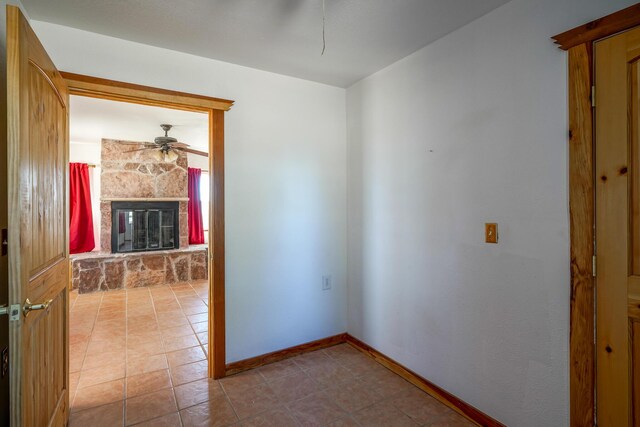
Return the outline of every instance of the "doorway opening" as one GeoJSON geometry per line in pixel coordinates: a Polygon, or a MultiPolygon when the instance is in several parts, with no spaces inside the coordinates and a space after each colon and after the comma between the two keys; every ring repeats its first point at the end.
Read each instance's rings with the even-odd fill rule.
{"type": "MultiPolygon", "coordinates": [[[[75,181],[87,187],[86,202],[74,200],[74,183],[70,181],[71,203],[81,205],[82,223],[75,230],[71,211],[70,243],[89,240],[89,244],[78,244],[79,250],[70,256],[69,388],[71,412],[77,415],[110,405],[129,405],[135,409],[138,400],[160,402],[178,395],[178,389],[210,377],[219,378],[225,375],[224,320],[224,197],[223,114],[233,102],[63,73],[70,90],[70,168],[79,165],[87,179],[75,181]],[[159,126],[165,124],[174,125],[168,130],[159,126]]],[[[133,409],[126,412],[127,423],[135,423],[138,413],[133,409]]]]}
{"type": "Polygon", "coordinates": [[[110,403],[116,397],[96,390],[123,390],[122,397],[131,398],[172,386],[177,386],[208,377],[208,252],[203,223],[208,223],[208,209],[203,209],[201,201],[208,202],[208,185],[201,185],[201,174],[208,171],[208,116],[200,113],[72,95],[70,99],[70,138],[69,157],[71,165],[70,186],[71,222],[69,239],[71,243],[70,338],[70,402],[72,411],[81,411],[110,403]],[[172,123],[171,136],[179,142],[165,156],[154,140],[162,131],[159,124],[172,123]]]}

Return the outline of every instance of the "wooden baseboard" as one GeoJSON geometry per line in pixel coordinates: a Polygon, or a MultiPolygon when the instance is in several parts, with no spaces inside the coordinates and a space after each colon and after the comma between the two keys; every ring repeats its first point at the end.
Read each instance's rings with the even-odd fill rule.
{"type": "Polygon", "coordinates": [[[481,426],[492,427],[506,427],[496,420],[407,368],[363,342],[346,333],[333,336],[277,351],[231,363],[226,365],[226,376],[231,375],[306,353],[329,347],[346,342],[366,354],[385,367],[403,378],[455,411],[481,426]]]}
{"type": "Polygon", "coordinates": [[[474,422],[482,426],[493,427],[505,427],[503,424],[484,413],[431,382],[412,371],[358,339],[346,333],[346,342],[371,357],[376,361],[430,395],[457,412],[474,422]]]}
{"type": "Polygon", "coordinates": [[[299,355],[303,353],[314,351],[339,344],[346,342],[347,338],[347,333],[341,334],[314,341],[273,352],[247,359],[230,363],[226,365],[226,375],[232,375],[247,370],[255,368],[282,360],[299,355]]]}

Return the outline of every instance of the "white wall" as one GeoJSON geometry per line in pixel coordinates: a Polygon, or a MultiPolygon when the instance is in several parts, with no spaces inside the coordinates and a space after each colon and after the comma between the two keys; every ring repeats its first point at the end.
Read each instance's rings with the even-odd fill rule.
{"type": "Polygon", "coordinates": [[[236,104],[225,118],[226,266],[227,362],[235,361],[343,332],[346,328],[346,125],[345,90],[230,64],[32,20],[33,27],[60,70],[235,100],[236,104]],[[321,276],[327,273],[333,276],[333,290],[321,291],[321,276]]]}
{"type": "Polygon", "coordinates": [[[189,167],[198,168],[202,170],[208,171],[209,167],[209,161],[208,157],[201,156],[195,154],[187,153],[188,165],[189,167]]]}
{"type": "Polygon", "coordinates": [[[633,0],[515,0],[347,89],[348,132],[348,258],[348,331],[362,340],[509,426],[560,426],[568,424],[569,240],[568,234],[566,56],[548,37],[632,4],[633,0]],[[484,222],[499,222],[499,245],[484,244],[484,222]]]}

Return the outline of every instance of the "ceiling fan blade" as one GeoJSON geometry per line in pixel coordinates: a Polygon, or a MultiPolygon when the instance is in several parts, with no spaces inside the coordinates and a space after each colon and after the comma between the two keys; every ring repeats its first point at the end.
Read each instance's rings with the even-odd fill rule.
{"type": "Polygon", "coordinates": [[[144,147],[139,149],[135,149],[126,151],[123,152],[126,153],[136,152],[153,149],[157,149],[157,147],[153,146],[155,147],[147,146],[149,147],[144,147]]]}
{"type": "Polygon", "coordinates": [[[208,153],[201,151],[188,148],[180,147],[174,147],[175,150],[178,150],[194,154],[206,157],[208,157],[208,153]]]}
{"type": "Polygon", "coordinates": [[[113,140],[113,142],[114,142],[125,145],[155,145],[154,143],[146,141],[133,141],[117,140],[113,140]]]}
{"type": "Polygon", "coordinates": [[[179,142],[174,142],[176,143],[172,143],[171,146],[177,148],[184,148],[189,147],[189,145],[185,143],[179,142]]]}

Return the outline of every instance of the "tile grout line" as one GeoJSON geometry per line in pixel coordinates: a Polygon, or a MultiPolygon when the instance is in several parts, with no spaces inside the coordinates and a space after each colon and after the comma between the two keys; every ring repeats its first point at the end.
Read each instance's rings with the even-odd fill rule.
{"type": "MultiPolygon", "coordinates": [[[[350,411],[343,408],[333,398],[328,399],[344,411],[345,416],[353,420],[355,423],[360,423],[352,417],[359,412],[365,410],[383,402],[389,403],[397,410],[415,422],[411,415],[392,403],[403,392],[398,392],[391,395],[383,397],[370,404],[356,410],[350,411]]],[[[323,349],[318,352],[328,360],[330,360],[339,366],[349,371],[349,378],[360,381],[363,376],[368,375],[362,372],[360,375],[356,375],[348,368],[349,364],[337,354],[332,354],[323,349]]],[[[333,387],[335,385],[326,385],[323,383],[317,383],[321,386],[321,390],[285,403],[281,401],[277,402],[277,408],[284,409],[289,416],[298,424],[300,423],[290,408],[290,406],[296,402],[307,398],[317,393],[320,393],[333,387]]],[[[100,314],[104,312],[105,308],[104,304],[106,300],[102,294],[98,303],[98,308],[92,326],[92,331],[90,337],[90,341],[93,336],[100,314]]],[[[125,292],[125,343],[128,343],[128,330],[129,316],[128,304],[130,300],[128,292],[125,292]]],[[[308,371],[313,368],[313,366],[301,364],[296,358],[292,358],[292,362],[305,376],[315,382],[310,376],[308,371]]],[[[232,410],[238,421],[242,422],[238,416],[238,414],[228,394],[226,389],[221,382],[217,382],[221,388],[225,401],[230,405],[232,410]]],[[[273,391],[271,384],[275,380],[269,381],[260,368],[254,370],[262,380],[263,384],[273,391]]],[[[181,411],[211,401],[211,399],[207,399],[181,409],[177,407],[175,413],[177,413],[181,423],[183,423],[181,411]]],[[[146,290],[151,299],[152,305],[156,319],[158,319],[158,313],[155,300],[150,288],[146,290]]],[[[430,420],[431,423],[446,420],[450,414],[442,414],[430,420]]],[[[173,300],[176,300],[183,311],[182,305],[175,291],[171,287],[171,295],[173,295],[173,300]]],[[[269,409],[259,412],[248,417],[245,420],[267,413],[269,409]]],[[[174,397],[177,403],[177,397],[172,378],[170,378],[170,382],[174,397]]],[[[123,406],[123,423],[126,423],[126,400],[123,406]]],[[[166,415],[159,416],[148,420],[144,420],[140,422],[142,423],[160,418],[166,415]]],[[[196,381],[200,381],[203,379],[196,379],[180,385],[188,384],[196,381]]],[[[125,366],[125,377],[129,372],[125,366]]],[[[289,374],[279,378],[284,378],[295,374],[289,374]]],[[[190,288],[195,291],[192,284],[190,283],[190,288]]],[[[189,323],[194,333],[193,324],[189,323]]],[[[124,386],[126,392],[126,376],[124,386]]],[[[128,351],[125,359],[128,360],[128,351]]],[[[169,366],[170,373],[173,369],[169,366]]],[[[105,406],[99,405],[95,407],[105,406]]],[[[185,364],[180,366],[190,365],[185,364]]],[[[154,392],[144,393],[149,394],[154,392]]],[[[199,363],[197,361],[192,363],[199,363]]]]}
{"type": "MultiPolygon", "coordinates": [[[[206,356],[207,361],[209,360],[208,351],[209,350],[205,351],[204,347],[207,346],[208,347],[208,342],[205,346],[202,342],[200,338],[194,328],[192,323],[189,320],[187,316],[189,323],[189,324],[195,335],[202,349],[206,356]]],[[[204,302],[204,300],[196,290],[193,286],[193,282],[189,281],[189,285],[192,290],[202,302],[206,305],[207,309],[206,313],[209,314],[209,304],[204,302]]],[[[207,319],[207,333],[206,335],[208,336],[209,325],[207,319]]],[[[199,323],[201,322],[197,322],[195,323],[199,323]]]]}
{"type": "MultiPolygon", "coordinates": [[[[178,400],[174,385],[173,384],[173,379],[171,373],[173,372],[173,368],[169,365],[170,379],[172,385],[172,389],[176,403],[177,412],[180,420],[181,425],[185,425],[182,419],[182,415],[181,411],[187,408],[180,408],[178,404],[178,400]]],[[[183,307],[172,286],[169,284],[169,288],[181,311],[186,317],[186,313],[184,313],[183,307]]],[[[188,322],[190,327],[192,326],[187,317],[187,322],[188,322]]],[[[169,364],[167,359],[168,366],[169,364]]],[[[204,359],[207,360],[209,359],[204,359]]]]}
{"type": "Polygon", "coordinates": [[[230,398],[228,395],[226,390],[223,385],[221,381],[217,380],[213,380],[218,382],[218,385],[222,391],[225,398],[227,402],[231,408],[239,423],[240,422],[242,421],[238,415],[236,409],[232,403],[230,398]]]}
{"type": "MultiPolygon", "coordinates": [[[[293,420],[296,424],[300,424],[290,407],[297,402],[306,399],[315,394],[323,393],[328,390],[335,387],[337,383],[329,385],[325,385],[326,382],[320,383],[310,376],[309,371],[315,367],[323,365],[316,365],[308,363],[304,364],[299,361],[299,357],[294,357],[291,360],[304,376],[315,382],[320,386],[318,390],[314,392],[285,403],[279,399],[275,401],[276,405],[272,408],[251,415],[245,418],[244,421],[257,417],[271,411],[279,408],[287,413],[293,420]]],[[[356,410],[350,411],[341,406],[338,401],[329,396],[325,396],[330,401],[342,410],[346,417],[359,424],[359,422],[353,417],[358,413],[366,410],[384,402],[389,404],[400,413],[407,417],[412,421],[419,422],[407,412],[393,403],[402,395],[403,391],[399,391],[386,396],[379,395],[377,400],[356,410]]],[[[340,352],[328,352],[326,348],[318,351],[318,353],[328,360],[345,369],[349,372],[349,376],[348,380],[353,380],[362,383],[362,378],[368,374],[364,370],[357,375],[349,369],[350,364],[349,360],[342,357],[340,352]]],[[[129,337],[128,339],[129,308],[130,296],[128,291],[125,291],[125,349],[126,353],[125,358],[124,401],[122,412],[123,424],[126,424],[126,403],[127,397],[126,393],[127,381],[129,371],[127,367],[129,359],[128,349],[129,337]]],[[[87,304],[87,307],[97,306],[91,327],[89,338],[85,352],[85,359],[88,352],[88,347],[93,338],[93,334],[96,330],[101,313],[105,313],[105,305],[108,301],[105,293],[94,302],[87,304]]],[[[178,407],[176,391],[173,383],[172,376],[169,377],[173,396],[176,402],[176,412],[141,421],[137,424],[154,420],[177,413],[181,424],[184,424],[181,411],[215,400],[208,398],[201,402],[181,408],[178,407]]],[[[273,392],[272,382],[295,375],[295,372],[269,381],[260,368],[256,368],[254,371],[265,385],[273,392]]],[[[239,422],[243,422],[238,416],[238,414],[225,387],[222,382],[214,380],[222,390],[225,401],[231,408],[233,413],[239,422]]],[[[151,307],[154,311],[154,315],[157,323],[159,314],[157,310],[156,303],[150,288],[146,288],[146,295],[151,298],[151,307]]],[[[448,420],[451,414],[447,413],[443,413],[430,419],[428,425],[434,423],[448,420]]],[[[173,296],[172,300],[177,302],[181,309],[182,313],[186,316],[184,309],[176,292],[172,287],[169,287],[171,291],[169,295],[173,296]]],[[[198,299],[202,300],[191,282],[188,288],[198,296],[198,299]]],[[[181,386],[198,381],[202,381],[204,379],[198,379],[181,384],[181,386]]],[[[192,322],[188,321],[191,330],[195,333],[192,322]]],[[[82,374],[85,360],[83,360],[80,373],[82,374]]],[[[73,307],[75,308],[79,299],[75,299],[73,307]]],[[[154,391],[139,395],[139,396],[154,393],[154,391]]],[[[400,377],[405,382],[414,387],[412,384],[400,377]]],[[[95,408],[108,405],[108,404],[98,405],[95,408]]],[[[171,367],[169,366],[167,371],[171,372],[171,367]]],[[[184,297],[191,297],[190,293],[184,297]]],[[[391,371],[391,374],[398,375],[391,371]]],[[[164,353],[166,360],[166,350],[164,353]]],[[[320,359],[316,361],[320,364],[320,359]]],[[[159,336],[162,337],[162,331],[159,336]]],[[[162,348],[164,349],[164,341],[162,348]]],[[[86,408],[88,410],[94,408],[86,408]]],[[[83,410],[75,413],[83,412],[83,410]]]]}
{"type": "MultiPolygon", "coordinates": [[[[187,319],[187,321],[196,338],[200,344],[198,347],[203,347],[191,322],[188,317],[187,313],[185,312],[181,302],[174,289],[170,284],[169,287],[181,310],[187,319]]],[[[225,397],[225,399],[233,411],[236,418],[240,421],[235,409],[232,404],[221,383],[218,380],[218,385],[222,391],[225,397]]],[[[178,408],[178,414],[182,424],[182,411],[202,404],[211,401],[207,400],[205,401],[196,403],[192,405],[182,408],[178,408]]],[[[188,284],[192,292],[204,303],[204,301],[202,298],[193,287],[191,282],[189,280],[188,284]]],[[[202,380],[201,378],[196,380],[190,381],[179,385],[181,386],[202,380]]],[[[205,359],[208,363],[209,358],[208,353],[205,352],[205,359]]],[[[177,395],[175,395],[175,387],[173,387],[174,394],[177,403],[177,395]]],[[[208,381],[211,379],[208,376],[204,378],[208,381]]],[[[204,304],[207,305],[207,314],[209,309],[208,304],[204,304]]],[[[182,367],[187,365],[178,365],[182,367]]],[[[197,361],[192,363],[198,363],[197,361]]]]}
{"type": "Polygon", "coordinates": [[[82,357],[82,361],[80,364],[80,368],[78,380],[78,384],[76,386],[76,390],[74,394],[74,398],[72,403],[70,401],[70,411],[73,406],[73,402],[75,402],[78,392],[80,381],[83,375],[82,374],[84,370],[84,365],[88,351],[88,347],[92,340],[93,334],[96,324],[103,298],[103,295],[101,295],[98,304],[97,302],[98,308],[92,323],[88,341],[82,357]]]}
{"type": "MultiPolygon", "coordinates": [[[[352,419],[356,413],[360,412],[386,401],[389,401],[393,407],[409,418],[414,421],[412,417],[400,408],[397,407],[391,400],[401,395],[403,391],[401,391],[386,397],[378,395],[379,399],[370,404],[357,409],[356,411],[350,411],[344,408],[333,399],[329,397],[329,400],[343,410],[348,417],[352,419]]],[[[289,407],[294,404],[316,394],[322,393],[332,387],[319,383],[309,376],[307,372],[310,368],[305,368],[294,360],[293,359],[294,364],[309,378],[318,384],[321,388],[320,390],[315,392],[283,404],[283,405],[294,419],[298,423],[297,419],[289,407]]],[[[340,359],[325,352],[326,348],[318,351],[320,352],[343,368],[348,369],[340,360],[340,359]]],[[[271,389],[269,382],[258,367],[256,370],[264,380],[266,385],[271,389]]],[[[430,422],[436,422],[444,419],[449,415],[440,415],[430,422]]],[[[351,374],[352,378],[359,381],[359,378],[367,374],[357,375],[351,374]]],[[[296,375],[294,374],[289,374],[277,379],[280,379],[296,375]]],[[[254,415],[254,417],[267,412],[270,410],[267,410],[254,415]]],[[[356,422],[359,424],[358,420],[353,420],[356,422]]]]}
{"type": "MultiPolygon", "coordinates": [[[[169,285],[170,288],[179,305],[182,312],[185,316],[190,327],[206,357],[207,362],[209,360],[209,356],[207,351],[205,351],[204,346],[200,340],[194,328],[193,329],[193,324],[190,320],[181,303],[173,288],[173,286],[169,285]]],[[[198,297],[204,304],[204,301],[193,287],[191,280],[186,284],[188,284],[192,292],[198,297]]],[[[205,303],[207,307],[207,315],[210,307],[205,303]]],[[[207,332],[208,330],[209,324],[207,327],[207,332]]]]}
{"type": "MultiPolygon", "coordinates": [[[[92,340],[94,331],[96,326],[98,322],[98,318],[103,304],[105,300],[105,295],[101,293],[99,302],[93,303],[98,305],[98,309],[96,312],[95,320],[94,320],[91,331],[89,335],[89,344],[92,340]]],[[[105,403],[91,407],[82,409],[74,412],[77,414],[94,409],[106,406],[118,402],[117,401],[105,403]]],[[[88,388],[109,382],[110,381],[106,381],[102,383],[97,383],[83,388],[83,389],[88,388]]],[[[76,391],[74,397],[74,401],[78,394],[79,389],[77,386],[76,391]]],[[[81,378],[83,370],[84,360],[83,361],[80,373],[81,378]]],[[[88,344],[85,353],[85,359],[88,352],[88,344]]],[[[81,297],[78,295],[77,300],[81,297]]],[[[123,411],[124,409],[124,403],[123,405],[123,411]]],[[[124,426],[124,419],[123,424],[124,426]]]]}
{"type": "MultiPolygon", "coordinates": [[[[190,286],[203,303],[206,305],[207,309],[206,314],[209,319],[209,314],[210,308],[208,298],[206,302],[196,290],[193,286],[193,282],[189,282],[190,286]]],[[[200,343],[201,346],[206,355],[208,360],[209,357],[208,352],[208,342],[204,345],[196,332],[196,337],[200,343]],[[206,346],[206,351],[205,349],[206,346]]],[[[207,320],[207,330],[206,335],[208,340],[209,320],[207,320]]],[[[191,326],[195,333],[195,330],[191,321],[190,323],[191,326]]],[[[208,289],[211,283],[207,282],[207,287],[208,289]]],[[[208,297],[208,292],[207,295],[208,297]]],[[[201,322],[196,322],[199,323],[201,322]]]]}
{"type": "Polygon", "coordinates": [[[127,405],[127,396],[128,362],[129,362],[128,347],[129,339],[128,334],[129,312],[128,303],[129,305],[129,293],[127,289],[125,289],[125,349],[124,384],[123,408],[122,413],[122,425],[125,426],[127,413],[126,409],[127,405]]]}
{"type": "MultiPolygon", "coordinates": [[[[175,387],[173,383],[173,378],[172,374],[173,372],[172,368],[169,364],[166,350],[164,346],[164,336],[161,330],[160,333],[160,338],[162,346],[164,358],[167,365],[167,370],[169,374],[169,381],[171,385],[171,391],[173,395],[176,406],[177,413],[180,421],[180,425],[183,425],[182,417],[180,413],[180,409],[177,402],[177,396],[175,391],[175,387]]],[[[156,321],[158,328],[160,331],[158,314],[156,308],[155,301],[152,294],[150,290],[149,291],[156,321]]],[[[169,286],[174,297],[177,300],[172,288],[169,286]]]]}
{"type": "MultiPolygon", "coordinates": [[[[125,368],[124,389],[123,408],[123,425],[126,425],[126,402],[127,398],[126,393],[126,381],[129,375],[129,371],[127,367],[129,358],[127,347],[129,340],[128,336],[129,310],[129,294],[128,290],[125,290],[125,299],[124,303],[125,307],[125,368]]],[[[98,310],[97,310],[92,323],[89,341],[90,342],[94,332],[102,305],[104,301],[104,295],[100,295],[100,301],[92,304],[98,304],[98,310]]],[[[155,302],[149,288],[145,289],[149,292],[156,321],[158,320],[158,313],[155,307],[155,302]]],[[[111,403],[106,403],[90,408],[86,408],[77,412],[81,412],[108,405],[111,403]]],[[[175,394],[175,389],[171,375],[170,378],[171,387],[177,402],[177,397],[175,394]]],[[[171,289],[174,300],[180,304],[178,298],[173,289],[171,289]]],[[[134,396],[136,397],[154,393],[154,391],[134,396]]],[[[177,409],[176,414],[177,412],[182,422],[180,409],[177,409]]],[[[200,379],[184,383],[187,384],[202,380],[200,379]]],[[[185,409],[189,408],[198,404],[182,408],[185,409]]],[[[169,366],[167,371],[171,372],[171,368],[169,366]]],[[[166,350],[162,354],[166,356],[166,350]]],[[[140,422],[142,423],[150,420],[145,420],[140,422]]],[[[159,416],[151,419],[161,418],[159,416]]],[[[195,330],[191,327],[194,333],[195,335],[195,330]]],[[[197,403],[201,404],[208,401],[197,403]]],[[[160,332],[160,336],[162,337],[162,332],[160,332]]],[[[196,290],[191,287],[194,292],[196,290]]],[[[86,349],[84,353],[88,353],[86,349]]],[[[186,318],[186,313],[183,312],[186,318]]],[[[201,345],[196,346],[201,348],[201,345]]],[[[192,363],[198,363],[197,361],[192,363]]],[[[185,365],[177,365],[181,366],[185,365]]]]}
{"type": "MultiPolygon", "coordinates": [[[[324,391],[324,389],[320,390],[290,401],[288,402],[280,403],[280,408],[282,408],[289,414],[296,424],[301,425],[301,423],[294,414],[289,407],[292,404],[324,391]]],[[[269,382],[260,370],[261,366],[245,372],[255,371],[263,380],[263,383],[273,392],[276,397],[279,397],[272,388],[269,382]]],[[[274,409],[266,409],[266,410],[256,413],[245,419],[246,420],[265,414],[273,410],[274,409]]],[[[306,377],[313,381],[319,386],[324,387],[308,376],[305,369],[304,369],[296,363],[294,363],[306,377]]],[[[229,400],[232,408],[235,413],[235,409],[228,396],[226,390],[221,383],[221,387],[229,400]]],[[[287,378],[296,374],[283,375],[277,379],[287,378]]],[[[239,373],[235,375],[240,375],[243,373],[239,373]]],[[[346,410],[345,412],[350,415],[346,410]]],[[[278,361],[273,363],[279,363],[278,361]]],[[[267,364],[262,366],[268,366],[267,364]]],[[[238,417],[241,422],[242,420],[238,417]]]]}

